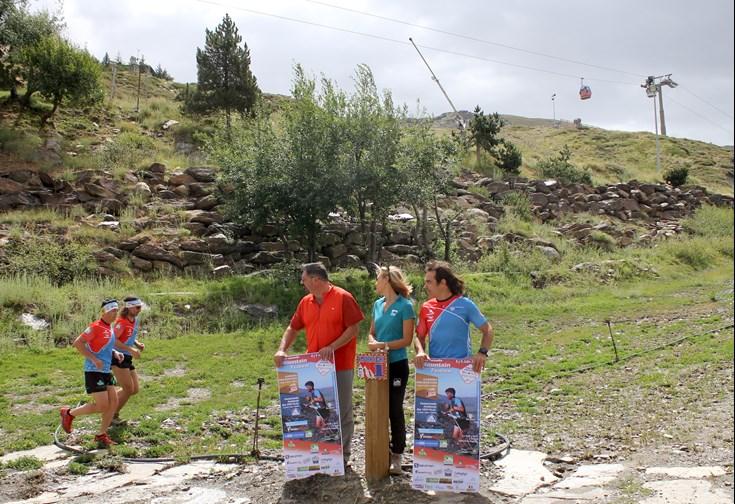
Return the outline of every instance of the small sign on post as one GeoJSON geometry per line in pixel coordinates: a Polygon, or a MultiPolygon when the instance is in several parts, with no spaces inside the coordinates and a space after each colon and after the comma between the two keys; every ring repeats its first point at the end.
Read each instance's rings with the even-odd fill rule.
{"type": "Polygon", "coordinates": [[[388,385],[388,354],[383,351],[357,355],[358,377],[365,379],[365,476],[368,481],[377,481],[388,476],[390,464],[388,421],[389,390],[388,385]]]}

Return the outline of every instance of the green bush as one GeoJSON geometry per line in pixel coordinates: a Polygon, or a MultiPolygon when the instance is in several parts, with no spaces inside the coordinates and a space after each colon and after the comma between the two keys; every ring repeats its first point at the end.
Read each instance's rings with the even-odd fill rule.
{"type": "Polygon", "coordinates": [[[687,167],[676,167],[668,170],[663,174],[663,178],[665,182],[674,187],[678,187],[683,186],[686,182],[688,177],[689,171],[687,167]]]}
{"type": "Polygon", "coordinates": [[[32,160],[36,157],[43,142],[41,138],[37,135],[28,134],[18,130],[17,128],[10,128],[2,127],[0,130],[0,151],[4,152],[13,153],[24,160],[32,160]]]}
{"type": "Polygon", "coordinates": [[[503,205],[506,211],[512,213],[521,220],[529,223],[532,219],[531,203],[526,193],[521,191],[510,191],[502,195],[502,199],[503,205]]]}
{"type": "Polygon", "coordinates": [[[20,471],[24,471],[40,469],[44,465],[42,461],[36,457],[32,456],[23,456],[16,459],[9,461],[5,464],[5,467],[16,470],[20,471]]]}
{"type": "Polygon", "coordinates": [[[720,208],[709,205],[701,207],[691,216],[686,219],[682,222],[684,228],[689,234],[711,237],[733,237],[733,232],[735,224],[735,214],[731,208],[720,208]]]}
{"type": "Polygon", "coordinates": [[[63,243],[56,241],[50,241],[35,237],[28,240],[12,240],[6,245],[3,259],[0,263],[0,276],[39,276],[47,279],[52,283],[58,286],[71,282],[76,278],[91,276],[95,272],[89,248],[75,243],[63,243]]]}
{"type": "Polygon", "coordinates": [[[94,465],[98,468],[104,471],[122,473],[126,472],[126,467],[123,461],[121,456],[117,455],[108,454],[104,454],[94,460],[94,465]]]}
{"type": "Polygon", "coordinates": [[[678,261],[689,266],[695,270],[701,270],[710,266],[713,262],[713,257],[707,250],[701,249],[695,249],[684,247],[675,252],[675,256],[678,261]]]}
{"type": "Polygon", "coordinates": [[[506,176],[519,175],[522,163],[522,155],[520,151],[513,143],[506,141],[502,141],[496,149],[497,165],[503,172],[506,176]]]}
{"type": "Polygon", "coordinates": [[[477,263],[477,271],[482,272],[489,272],[502,273],[510,277],[529,279],[532,271],[544,271],[549,270],[552,266],[552,261],[537,248],[523,245],[514,245],[503,241],[492,253],[484,255],[477,263]]]}
{"type": "Polygon", "coordinates": [[[703,238],[695,238],[684,241],[682,240],[671,240],[662,247],[676,262],[690,267],[694,270],[703,270],[709,267],[715,263],[717,259],[717,252],[715,244],[703,238]]]}
{"type": "Polygon", "coordinates": [[[579,183],[591,185],[592,181],[591,174],[586,170],[581,170],[575,167],[570,161],[571,155],[571,151],[567,145],[566,144],[557,156],[540,161],[537,166],[537,171],[542,178],[554,179],[565,184],[579,183]]]}
{"type": "Polygon", "coordinates": [[[89,468],[87,465],[77,462],[71,461],[67,466],[67,473],[74,475],[85,475],[89,472],[89,468]]]}
{"type": "Polygon", "coordinates": [[[616,243],[614,238],[607,234],[601,231],[597,230],[593,230],[589,236],[589,244],[606,251],[613,251],[616,247],[616,243]]]}
{"type": "Polygon", "coordinates": [[[155,151],[155,144],[152,138],[141,134],[130,132],[123,132],[111,143],[107,144],[102,151],[100,155],[100,162],[104,168],[109,168],[116,171],[125,170],[136,170],[143,161],[152,157],[155,151]]]}

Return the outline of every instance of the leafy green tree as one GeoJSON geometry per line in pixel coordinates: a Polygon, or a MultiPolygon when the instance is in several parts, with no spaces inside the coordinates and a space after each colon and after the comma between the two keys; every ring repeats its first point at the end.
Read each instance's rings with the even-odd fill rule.
{"type": "Polygon", "coordinates": [[[224,110],[226,119],[227,132],[231,131],[231,114],[234,110],[242,115],[252,114],[259,94],[256,78],[250,70],[250,53],[246,43],[242,43],[242,39],[233,20],[227,14],[213,32],[206,28],[206,39],[204,49],[197,48],[198,85],[197,90],[187,105],[188,111],[196,113],[207,113],[217,110],[224,110]]]}
{"type": "Polygon", "coordinates": [[[481,151],[483,150],[488,153],[492,153],[494,149],[500,142],[498,135],[505,123],[497,112],[486,116],[478,104],[474,111],[468,127],[469,137],[470,143],[475,147],[477,163],[479,168],[481,160],[481,151]]]}
{"type": "Polygon", "coordinates": [[[248,127],[233,128],[233,135],[221,134],[210,144],[210,152],[223,169],[223,181],[226,188],[225,196],[229,215],[238,221],[258,228],[267,223],[279,225],[285,242],[287,234],[300,238],[307,248],[309,260],[315,260],[318,248],[318,236],[323,222],[327,221],[330,213],[345,202],[348,192],[347,177],[344,169],[346,157],[344,138],[339,116],[333,112],[341,98],[331,82],[322,80],[321,93],[317,93],[316,81],[306,76],[302,68],[296,65],[292,92],[293,99],[286,107],[282,120],[276,128],[270,120],[258,118],[248,127]]]}
{"type": "Polygon", "coordinates": [[[27,69],[29,86],[40,93],[52,102],[52,109],[43,115],[41,121],[42,126],[54,114],[64,99],[73,104],[91,104],[101,101],[103,95],[100,80],[101,69],[99,63],[86,51],[75,47],[67,41],[54,35],[45,38],[23,52],[23,61],[27,69]]]}
{"type": "Polygon", "coordinates": [[[400,195],[404,202],[412,206],[416,219],[415,234],[426,255],[430,253],[428,212],[432,211],[445,246],[444,255],[445,260],[449,260],[452,237],[451,233],[453,223],[459,215],[459,212],[443,215],[440,209],[440,198],[448,193],[451,186],[452,174],[451,168],[457,161],[461,148],[458,138],[439,137],[432,131],[432,121],[428,118],[419,120],[406,129],[400,145],[397,162],[400,175],[399,186],[402,190],[400,195]]]}
{"type": "MultiPolygon", "coordinates": [[[[25,75],[22,57],[22,52],[46,37],[59,34],[64,25],[63,20],[59,14],[52,14],[45,10],[35,13],[29,13],[26,0],[0,0],[0,86],[10,88],[10,97],[12,101],[18,98],[18,87],[25,75]]],[[[30,102],[30,96],[35,90],[29,84],[23,99],[26,104],[30,102]]]]}
{"type": "Polygon", "coordinates": [[[372,72],[368,66],[359,64],[355,76],[355,91],[346,102],[346,114],[344,125],[348,155],[347,168],[353,205],[359,217],[363,234],[368,233],[368,257],[375,261],[378,248],[376,226],[386,219],[390,208],[400,201],[400,194],[393,186],[398,174],[395,164],[401,135],[400,120],[405,116],[404,112],[394,106],[391,94],[388,90],[379,95],[372,72]]]}

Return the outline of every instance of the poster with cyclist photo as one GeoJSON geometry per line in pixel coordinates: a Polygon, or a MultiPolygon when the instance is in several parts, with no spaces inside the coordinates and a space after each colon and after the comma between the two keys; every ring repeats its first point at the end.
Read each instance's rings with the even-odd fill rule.
{"type": "Polygon", "coordinates": [[[412,487],[419,490],[462,492],[479,492],[480,446],[480,376],[472,370],[471,359],[432,359],[425,362],[423,369],[416,369],[415,390],[414,462],[412,481],[412,487]]]}
{"type": "Polygon", "coordinates": [[[320,359],[318,352],[286,357],[282,367],[277,369],[281,411],[286,480],[305,478],[318,473],[335,476],[344,474],[339,409],[334,362],[320,359]]]}

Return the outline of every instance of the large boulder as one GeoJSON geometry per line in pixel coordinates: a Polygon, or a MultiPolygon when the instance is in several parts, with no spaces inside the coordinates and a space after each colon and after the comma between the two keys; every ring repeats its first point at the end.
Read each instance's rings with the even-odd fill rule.
{"type": "Polygon", "coordinates": [[[106,188],[101,185],[92,183],[88,183],[84,185],[84,189],[86,193],[96,198],[102,198],[113,199],[117,196],[115,192],[106,188]]]}
{"type": "Polygon", "coordinates": [[[400,255],[412,254],[416,255],[420,253],[419,247],[415,246],[408,245],[402,244],[397,244],[391,245],[385,247],[384,249],[387,250],[393,254],[400,255]]]}
{"type": "Polygon", "coordinates": [[[216,187],[212,184],[206,183],[195,182],[188,185],[190,196],[200,198],[207,196],[213,193],[216,187]]]}
{"type": "Polygon", "coordinates": [[[13,180],[5,178],[0,178],[0,194],[17,194],[24,191],[25,187],[21,184],[13,180]]]}
{"type": "Polygon", "coordinates": [[[560,253],[553,247],[537,245],[536,248],[538,250],[542,253],[548,258],[553,261],[557,261],[561,259],[560,253]]]}
{"type": "Polygon", "coordinates": [[[191,177],[198,182],[202,182],[206,183],[215,182],[216,178],[216,173],[214,169],[205,167],[190,167],[185,170],[185,174],[189,175],[191,177]]]}
{"type": "Polygon", "coordinates": [[[183,261],[175,254],[155,245],[144,243],[135,248],[132,252],[134,256],[148,260],[153,262],[155,267],[156,262],[163,262],[171,264],[179,268],[183,268],[183,261]]]}
{"type": "Polygon", "coordinates": [[[199,199],[196,203],[196,209],[206,210],[210,210],[217,206],[220,203],[215,195],[210,194],[199,199]]]}
{"type": "Polygon", "coordinates": [[[348,254],[335,259],[335,266],[338,268],[360,268],[363,266],[362,262],[358,256],[348,254]]]}
{"type": "Polygon", "coordinates": [[[342,243],[340,243],[333,246],[324,249],[324,253],[332,260],[338,258],[347,254],[347,246],[342,243]]]}
{"type": "Polygon", "coordinates": [[[186,214],[190,222],[198,222],[206,225],[210,225],[214,223],[221,223],[225,221],[222,215],[216,212],[207,211],[201,210],[187,210],[186,214]]]}
{"type": "Polygon", "coordinates": [[[210,252],[216,254],[221,254],[225,255],[234,252],[236,249],[236,242],[222,233],[218,233],[205,238],[210,252]]]}
{"type": "Polygon", "coordinates": [[[276,241],[274,242],[263,242],[259,244],[260,250],[272,252],[283,252],[287,249],[283,242],[276,241]]]}
{"type": "Polygon", "coordinates": [[[131,193],[141,196],[144,200],[148,200],[151,196],[152,192],[148,184],[144,182],[139,182],[135,184],[135,185],[131,193]]]}
{"type": "Polygon", "coordinates": [[[530,194],[530,201],[533,206],[540,207],[544,207],[548,205],[549,201],[548,195],[541,192],[535,192],[530,194]]]}
{"type": "Polygon", "coordinates": [[[258,265],[268,265],[280,262],[284,259],[282,256],[272,252],[265,251],[261,251],[255,253],[249,260],[249,262],[258,265]]]}
{"type": "Polygon", "coordinates": [[[125,206],[120,200],[113,198],[105,198],[101,200],[95,205],[99,208],[99,210],[117,215],[119,215],[122,210],[125,206]]]}
{"type": "Polygon", "coordinates": [[[135,256],[131,256],[131,262],[133,267],[141,271],[147,272],[153,270],[153,263],[145,259],[135,256]]]}
{"type": "Polygon", "coordinates": [[[180,254],[184,262],[185,266],[198,265],[220,264],[223,262],[223,258],[222,254],[213,254],[183,250],[180,254]]]}
{"type": "Polygon", "coordinates": [[[204,240],[200,239],[188,239],[190,240],[185,240],[179,243],[179,248],[183,251],[190,251],[200,253],[209,253],[209,247],[208,243],[204,240]]]}
{"type": "Polygon", "coordinates": [[[178,186],[183,185],[187,186],[197,181],[193,177],[187,174],[180,172],[174,172],[169,179],[169,186],[178,186]]]}

